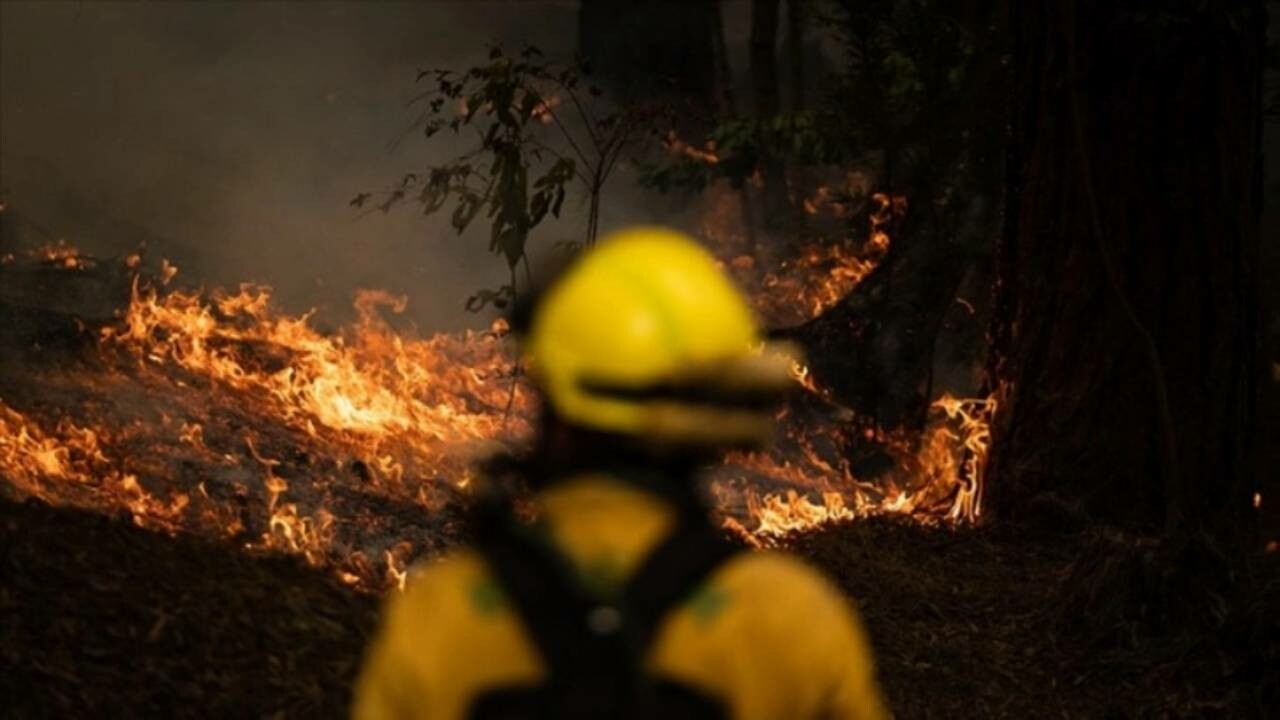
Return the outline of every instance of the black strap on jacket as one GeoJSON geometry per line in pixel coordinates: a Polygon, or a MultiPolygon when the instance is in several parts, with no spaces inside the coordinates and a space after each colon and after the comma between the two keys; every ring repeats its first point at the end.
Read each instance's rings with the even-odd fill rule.
{"type": "Polygon", "coordinates": [[[474,720],[553,718],[722,718],[728,716],[720,701],[671,680],[647,675],[644,660],[667,614],[700,586],[713,571],[736,552],[699,513],[682,513],[675,529],[648,556],[617,595],[602,599],[586,589],[570,561],[535,527],[517,522],[507,504],[493,499],[478,510],[476,521],[477,546],[512,604],[547,669],[546,681],[542,685],[496,688],[475,699],[469,713],[474,720]]]}

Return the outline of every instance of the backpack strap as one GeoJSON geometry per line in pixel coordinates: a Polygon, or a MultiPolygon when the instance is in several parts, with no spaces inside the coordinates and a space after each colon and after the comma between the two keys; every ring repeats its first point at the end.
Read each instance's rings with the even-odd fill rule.
{"type": "Polygon", "coordinates": [[[679,706],[700,708],[692,717],[717,716],[704,710],[717,705],[711,699],[696,699],[697,692],[668,681],[645,677],[643,665],[649,649],[668,612],[702,584],[715,569],[736,552],[698,513],[682,513],[675,530],[657,545],[616,598],[597,598],[583,586],[570,561],[545,537],[513,518],[508,505],[491,500],[477,512],[476,545],[509,598],[546,667],[548,681],[540,688],[498,690],[483,701],[474,717],[518,716],[491,712],[499,705],[519,706],[531,703],[559,709],[548,717],[628,717],[618,708],[628,708],[648,717],[642,709],[671,706],[673,697],[679,706]]]}
{"type": "Polygon", "coordinates": [[[598,604],[582,587],[569,560],[531,527],[515,519],[507,506],[491,501],[477,513],[476,544],[519,617],[525,630],[552,676],[559,674],[582,663],[592,638],[588,632],[587,619],[598,604]]]}
{"type": "Polygon", "coordinates": [[[676,527],[648,556],[629,581],[624,591],[623,606],[628,613],[633,641],[642,653],[647,653],[666,616],[679,604],[702,586],[714,571],[739,552],[718,533],[701,514],[684,513],[676,527]]]}

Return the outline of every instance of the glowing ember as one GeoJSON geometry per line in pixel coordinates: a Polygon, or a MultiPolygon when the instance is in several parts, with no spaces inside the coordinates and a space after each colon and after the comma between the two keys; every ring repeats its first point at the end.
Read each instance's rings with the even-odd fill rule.
{"type": "Polygon", "coordinates": [[[691,145],[680,138],[675,131],[671,131],[663,142],[665,150],[672,154],[685,156],[691,160],[713,166],[719,163],[720,159],[716,151],[716,143],[709,139],[702,148],[691,145]]]}
{"type": "Polygon", "coordinates": [[[55,242],[30,252],[30,256],[40,262],[65,269],[85,269],[94,266],[93,260],[82,257],[78,249],[70,245],[64,239],[60,239],[55,242]]]}

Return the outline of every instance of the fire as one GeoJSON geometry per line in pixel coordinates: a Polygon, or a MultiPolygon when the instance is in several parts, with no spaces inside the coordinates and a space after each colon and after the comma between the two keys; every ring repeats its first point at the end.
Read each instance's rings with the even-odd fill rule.
{"type": "Polygon", "coordinates": [[[65,269],[84,269],[93,267],[94,262],[88,258],[82,257],[78,249],[68,244],[65,239],[60,239],[55,242],[32,251],[30,256],[40,262],[65,269]]]}
{"type": "MultiPolygon", "coordinates": [[[[436,336],[422,341],[397,336],[381,319],[378,311],[404,312],[407,300],[381,291],[362,291],[354,302],[360,319],[355,329],[337,338],[323,335],[310,326],[309,315],[293,317],[271,312],[269,288],[244,285],[235,295],[216,292],[207,300],[198,294],[176,291],[161,296],[154,289],[142,290],[135,281],[132,302],[121,326],[103,328],[101,336],[105,344],[120,346],[147,363],[172,364],[241,391],[248,391],[266,399],[284,421],[314,437],[330,431],[377,456],[386,440],[406,440],[429,457],[442,445],[493,438],[501,434],[503,422],[492,413],[465,410],[465,398],[486,398],[491,404],[505,403],[505,391],[489,381],[510,372],[495,335],[436,336]],[[281,360],[280,367],[272,367],[273,358],[254,353],[251,348],[266,348],[281,360]],[[449,360],[460,357],[473,361],[467,368],[449,360]]],[[[527,393],[521,391],[522,408],[527,393]]]]}
{"type": "Polygon", "coordinates": [[[60,425],[55,436],[47,435],[21,414],[0,402],[0,463],[5,469],[9,480],[32,491],[39,491],[41,478],[88,483],[94,481],[98,464],[105,462],[98,444],[97,436],[91,431],[66,423],[60,425]]]}
{"type": "Polygon", "coordinates": [[[794,325],[819,315],[837,302],[862,281],[879,263],[888,246],[870,248],[870,254],[859,253],[845,245],[820,246],[810,245],[804,249],[798,258],[784,263],[779,271],[766,274],[761,281],[761,291],[755,295],[756,308],[764,316],[783,326],[794,325]]]}
{"type": "MultiPolygon", "coordinates": [[[[990,442],[989,424],[996,408],[996,394],[986,398],[959,399],[946,394],[932,402],[932,418],[922,437],[916,440],[899,431],[885,431],[864,420],[852,409],[839,407],[834,421],[807,428],[783,416],[781,420],[788,436],[772,452],[733,456],[716,474],[720,481],[713,490],[726,516],[723,525],[757,545],[770,545],[797,531],[829,523],[882,514],[908,515],[924,522],[976,522],[981,514],[982,477],[990,442]],[[861,480],[836,449],[860,440],[881,442],[892,457],[894,468],[875,482],[861,480]],[[761,487],[784,485],[785,491],[763,492],[761,487]],[[736,515],[750,518],[746,525],[736,515]]],[[[806,247],[797,259],[756,281],[756,264],[751,257],[736,258],[726,265],[745,286],[758,289],[754,294],[759,312],[774,326],[794,325],[816,317],[844,297],[876,268],[889,249],[891,224],[907,212],[906,197],[875,193],[869,195],[868,233],[860,251],[844,245],[806,247]]],[[[795,362],[791,374],[804,391],[828,405],[837,405],[827,390],[819,386],[806,365],[795,362]]],[[[825,186],[806,202],[806,210],[815,212],[820,204],[833,202],[834,195],[825,186]]],[[[703,230],[719,244],[730,245],[715,225],[703,230]]],[[[851,189],[860,178],[850,177],[851,189]]]]}
{"type": "Polygon", "coordinates": [[[189,501],[187,495],[178,492],[167,502],[162,502],[143,489],[135,475],[121,472],[105,454],[103,437],[100,431],[81,427],[63,418],[47,433],[28,418],[0,400],[0,473],[23,495],[38,497],[49,502],[57,502],[69,496],[84,499],[96,494],[106,494],[132,512],[136,525],[171,528],[189,501]]]}
{"type": "MultiPolygon", "coordinates": [[[[140,526],[167,532],[199,532],[228,540],[254,551],[284,551],[331,570],[342,582],[376,588],[403,586],[409,558],[449,541],[449,509],[472,489],[475,459],[528,437],[534,416],[532,393],[517,377],[503,321],[482,332],[421,336],[394,328],[389,319],[405,311],[408,299],[383,291],[363,291],[355,297],[356,322],[333,333],[318,330],[310,313],[294,315],[276,309],[269,288],[251,285],[208,293],[166,288],[178,270],[165,262],[150,283],[143,280],[137,255],[123,259],[134,278],[129,303],[116,321],[97,328],[92,363],[66,370],[34,369],[40,383],[76,400],[70,404],[0,401],[0,490],[106,512],[125,512],[140,526]]],[[[981,481],[995,400],[939,397],[923,437],[876,427],[833,399],[798,361],[791,369],[798,385],[831,413],[820,422],[806,422],[789,409],[779,416],[785,437],[770,451],[734,454],[712,472],[709,485],[724,524],[758,546],[775,544],[791,533],[827,523],[881,514],[902,514],[927,522],[973,522],[981,516],[981,481]],[[868,440],[886,448],[893,468],[873,478],[859,478],[841,449],[868,440]]],[[[807,319],[829,306],[865,277],[888,249],[887,225],[906,202],[877,195],[868,240],[858,253],[846,248],[807,250],[795,264],[757,283],[765,306],[789,304],[807,319]]],[[[93,262],[68,248],[42,258],[68,271],[93,267],[93,262]]]]}
{"type": "MultiPolygon", "coordinates": [[[[269,289],[247,285],[234,292],[161,291],[135,277],[130,303],[119,320],[99,329],[94,368],[40,375],[38,384],[71,389],[86,401],[77,407],[16,409],[6,396],[0,408],[0,491],[109,512],[129,511],[135,524],[168,532],[191,531],[225,537],[254,550],[284,551],[332,568],[343,580],[380,588],[387,576],[377,567],[390,543],[403,545],[397,563],[441,540],[439,530],[418,532],[418,542],[404,543],[380,512],[435,514],[469,484],[475,459],[529,434],[533,403],[526,387],[514,384],[504,322],[485,331],[421,338],[394,330],[382,316],[404,312],[407,300],[381,291],[363,292],[355,300],[359,321],[332,335],[316,330],[309,315],[290,315],[274,309],[269,289]]],[[[157,283],[174,274],[165,264],[157,283]]]]}
{"type": "Polygon", "coordinates": [[[385,558],[387,567],[387,576],[391,584],[399,591],[403,591],[407,580],[408,572],[402,565],[392,552],[388,550],[385,554],[385,558]]]}
{"type": "Polygon", "coordinates": [[[868,214],[871,227],[869,243],[872,247],[882,250],[887,250],[890,240],[888,229],[895,218],[903,216],[907,209],[907,199],[900,195],[891,197],[884,193],[874,193],[871,198],[876,207],[868,214]]]}
{"type": "Polygon", "coordinates": [[[984,399],[958,399],[945,394],[932,404],[943,411],[949,420],[959,420],[958,436],[946,430],[948,438],[961,441],[964,458],[958,477],[961,481],[957,488],[956,499],[947,515],[950,520],[975,521],[981,513],[981,481],[991,442],[990,423],[998,406],[995,394],[984,399]]]}
{"type": "MultiPolygon", "coordinates": [[[[808,244],[795,257],[783,261],[777,270],[761,274],[754,258],[749,255],[737,255],[725,265],[743,287],[750,289],[757,310],[766,323],[774,327],[794,326],[820,315],[846,296],[878,266],[888,252],[890,241],[888,231],[893,221],[906,213],[907,205],[906,197],[875,193],[869,196],[868,231],[866,239],[858,245],[849,240],[832,244],[808,244]]],[[[704,223],[701,233],[717,246],[740,246],[722,228],[729,224],[724,204],[714,209],[713,222],[704,223]]],[[[815,199],[806,199],[806,208],[812,207],[816,213],[817,199],[830,203],[829,191],[824,193],[821,189],[815,199]]]]}
{"type": "Polygon", "coordinates": [[[720,160],[714,140],[709,140],[700,148],[681,139],[673,129],[668,134],[663,143],[665,150],[671,154],[682,155],[691,160],[711,166],[719,164],[720,160]]]}
{"type": "MultiPolygon", "coordinates": [[[[832,461],[818,447],[819,442],[861,425],[849,410],[849,423],[805,431],[793,431],[778,447],[768,452],[734,455],[715,472],[721,483],[713,490],[723,510],[741,505],[754,525],[746,525],[731,515],[722,524],[758,546],[773,545],[794,532],[834,522],[885,514],[910,516],[922,522],[975,523],[981,515],[982,474],[990,442],[989,422],[996,408],[995,399],[957,399],[945,394],[932,404],[936,412],[922,439],[914,443],[903,432],[886,432],[863,424],[862,436],[883,442],[893,459],[895,467],[876,483],[860,480],[846,461],[832,461]],[[763,480],[789,486],[785,491],[763,494],[757,489],[763,480]]],[[[822,394],[822,390],[806,385],[807,391],[822,394]]]]}
{"type": "Polygon", "coordinates": [[[823,391],[817,386],[815,381],[811,376],[809,368],[802,363],[793,360],[790,369],[791,376],[802,388],[811,393],[818,395],[822,395],[823,391]]]}

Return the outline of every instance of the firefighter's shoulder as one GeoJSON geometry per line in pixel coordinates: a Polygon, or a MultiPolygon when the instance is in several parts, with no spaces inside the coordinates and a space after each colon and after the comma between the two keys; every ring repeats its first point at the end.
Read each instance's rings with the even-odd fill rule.
{"type": "Polygon", "coordinates": [[[404,591],[390,600],[390,622],[398,625],[410,635],[419,635],[413,630],[418,629],[436,638],[459,633],[519,631],[518,618],[497,580],[493,577],[481,555],[473,549],[461,548],[434,559],[421,562],[410,569],[404,591]]]}
{"type": "Polygon", "coordinates": [[[794,635],[797,625],[821,628],[825,621],[846,617],[857,618],[853,604],[826,575],[797,557],[782,551],[743,552],[730,560],[711,577],[703,591],[719,591],[726,596],[723,600],[726,610],[736,609],[756,624],[764,623],[766,628],[773,623],[786,626],[786,632],[794,635]]]}
{"type": "Polygon", "coordinates": [[[880,717],[872,708],[878,707],[870,649],[852,604],[825,575],[791,555],[773,552],[752,552],[735,556],[692,593],[667,624],[654,649],[654,662],[665,672],[728,701],[738,718],[788,717],[880,717]],[[828,705],[840,696],[849,696],[854,713],[837,712],[828,705]]]}
{"type": "Polygon", "coordinates": [[[461,549],[434,560],[421,563],[411,570],[403,593],[393,592],[384,615],[383,636],[406,650],[423,682],[461,702],[472,694],[494,685],[536,680],[542,672],[533,649],[522,634],[518,618],[479,554],[471,549],[461,549]]]}

